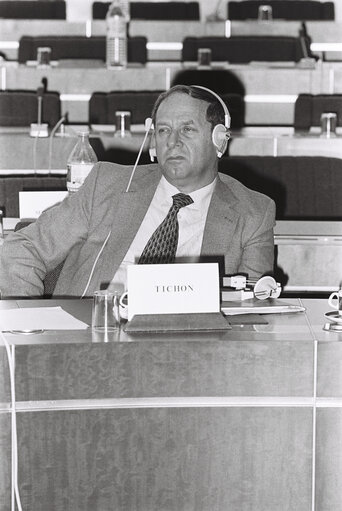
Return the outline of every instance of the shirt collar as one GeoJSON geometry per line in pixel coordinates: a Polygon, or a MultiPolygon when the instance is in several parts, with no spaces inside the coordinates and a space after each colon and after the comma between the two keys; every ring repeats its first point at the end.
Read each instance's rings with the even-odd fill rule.
{"type": "MultiPolygon", "coordinates": [[[[217,181],[217,177],[215,177],[213,181],[207,185],[199,189],[187,194],[191,197],[194,202],[188,206],[188,208],[195,209],[199,209],[202,202],[210,198],[212,194],[217,181]]],[[[180,192],[176,187],[167,181],[165,177],[162,176],[158,187],[164,200],[165,198],[171,206],[172,203],[172,196],[180,192]]]]}

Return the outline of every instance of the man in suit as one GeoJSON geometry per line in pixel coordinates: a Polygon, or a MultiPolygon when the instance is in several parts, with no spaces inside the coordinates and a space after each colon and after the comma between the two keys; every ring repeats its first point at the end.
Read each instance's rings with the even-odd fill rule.
{"type": "Polygon", "coordinates": [[[233,178],[218,173],[218,158],[226,150],[228,138],[229,113],[215,93],[199,87],[176,86],[161,95],[157,101],[152,114],[154,129],[151,141],[151,154],[157,156],[158,164],[139,166],[133,176],[130,167],[101,162],[96,164],[79,191],[59,204],[43,213],[35,223],[10,236],[3,245],[0,256],[0,288],[4,296],[38,296],[43,294],[45,275],[60,263],[65,261],[54,292],[57,296],[88,296],[101,287],[121,285],[125,286],[127,264],[141,262],[159,262],[159,242],[154,243],[154,260],[150,259],[151,240],[170,210],[175,194],[184,202],[175,215],[177,219],[177,243],[174,261],[223,261],[225,274],[247,273],[251,279],[273,271],[273,229],[275,221],[275,204],[268,197],[248,189],[233,178]]]}

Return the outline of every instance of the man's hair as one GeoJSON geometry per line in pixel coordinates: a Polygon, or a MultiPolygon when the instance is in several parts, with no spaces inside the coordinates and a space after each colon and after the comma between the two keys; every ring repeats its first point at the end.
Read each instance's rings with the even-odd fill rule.
{"type": "Polygon", "coordinates": [[[206,113],[206,119],[211,125],[212,130],[219,123],[225,124],[225,113],[222,105],[216,97],[211,93],[203,89],[194,86],[180,85],[176,85],[166,91],[160,94],[153,107],[152,116],[153,123],[155,124],[157,111],[162,102],[174,93],[184,93],[195,99],[203,100],[209,104],[206,113]]]}

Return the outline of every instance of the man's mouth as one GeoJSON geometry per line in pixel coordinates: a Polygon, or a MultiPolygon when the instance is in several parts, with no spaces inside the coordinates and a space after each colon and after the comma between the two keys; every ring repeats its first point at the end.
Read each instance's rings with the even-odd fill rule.
{"type": "Polygon", "coordinates": [[[186,159],[183,157],[185,156],[177,155],[171,155],[167,157],[168,162],[169,160],[178,161],[186,159]]]}

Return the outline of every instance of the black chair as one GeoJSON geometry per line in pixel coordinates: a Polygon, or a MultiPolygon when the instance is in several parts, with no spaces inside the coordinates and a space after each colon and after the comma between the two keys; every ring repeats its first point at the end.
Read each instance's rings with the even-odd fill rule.
{"type": "MultiPolygon", "coordinates": [[[[131,19],[150,20],[200,20],[200,11],[198,2],[174,2],[130,2],[130,15],[131,19]]],[[[92,19],[105,19],[110,2],[94,2],[92,5],[92,19]]]]}
{"type": "MultiPolygon", "coordinates": [[[[25,91],[8,90],[4,91],[0,91],[0,126],[28,126],[32,123],[37,123],[38,107],[38,100],[36,91],[25,91]]],[[[61,117],[61,106],[59,92],[44,92],[42,99],[42,122],[47,123],[51,128],[55,125],[61,117]]]]}
{"type": "Polygon", "coordinates": [[[229,20],[237,20],[258,19],[259,5],[266,5],[272,7],[272,15],[273,19],[300,20],[335,20],[334,3],[330,1],[326,2],[321,2],[313,0],[243,0],[241,1],[229,1],[227,5],[227,15],[229,20]]]}
{"type": "Polygon", "coordinates": [[[47,0],[0,0],[0,18],[13,19],[55,19],[66,20],[66,2],[63,0],[53,0],[55,1],[47,0]]]}
{"type": "MultiPolygon", "coordinates": [[[[37,47],[46,46],[51,48],[51,60],[70,59],[95,59],[105,61],[106,57],[106,38],[103,36],[92,37],[88,38],[84,36],[22,36],[19,42],[19,46],[18,59],[19,63],[24,63],[29,60],[35,60],[37,56],[37,47]]],[[[127,54],[129,62],[144,64],[147,62],[147,51],[146,47],[147,39],[142,36],[128,38],[128,49],[127,54]]]]}
{"type": "Polygon", "coordinates": [[[342,94],[321,94],[317,95],[307,94],[300,94],[297,99],[295,105],[295,113],[294,124],[295,130],[309,130],[311,127],[320,126],[320,122],[321,114],[327,112],[336,113],[337,117],[337,126],[342,126],[342,94]]]}
{"type": "Polygon", "coordinates": [[[231,63],[248,63],[252,61],[287,61],[298,62],[304,57],[311,56],[309,46],[309,41],[305,38],[281,36],[234,36],[230,38],[220,37],[188,37],[183,40],[182,59],[183,62],[192,61],[197,61],[197,56],[199,48],[210,48],[212,52],[212,61],[223,61],[231,63]],[[303,49],[303,38],[306,44],[303,49]]]}
{"type": "Polygon", "coordinates": [[[342,159],[326,157],[292,156],[250,156],[232,157],[223,157],[219,162],[219,171],[232,176],[250,188],[266,194],[275,201],[277,208],[277,220],[327,220],[342,221],[342,159]]]}
{"type": "Polygon", "coordinates": [[[119,110],[126,110],[131,112],[131,124],[138,124],[144,123],[146,118],[151,116],[152,109],[155,102],[159,95],[163,91],[112,91],[108,93],[96,92],[92,94],[89,103],[89,124],[115,124],[115,112],[119,110]]]}

